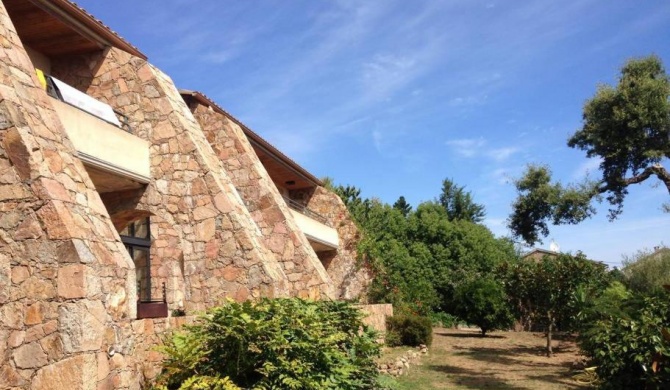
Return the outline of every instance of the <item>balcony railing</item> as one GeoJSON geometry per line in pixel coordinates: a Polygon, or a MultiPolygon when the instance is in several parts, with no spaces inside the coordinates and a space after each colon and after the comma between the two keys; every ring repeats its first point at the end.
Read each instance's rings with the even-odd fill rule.
{"type": "MultiPolygon", "coordinates": [[[[166,286],[164,282],[162,285],[162,291],[163,297],[159,300],[144,299],[146,300],[138,299],[137,306],[137,319],[148,318],[164,318],[168,316],[168,309],[166,291],[166,286]]],[[[138,283],[138,297],[140,297],[142,293],[140,285],[138,283]]]]}
{"type": "Polygon", "coordinates": [[[289,207],[299,212],[304,215],[317,221],[327,226],[331,227],[327,219],[322,215],[310,209],[303,204],[288,197],[284,196],[283,198],[289,207]]]}
{"type": "Polygon", "coordinates": [[[128,116],[106,104],[72,87],[50,75],[45,74],[40,70],[36,70],[39,78],[48,95],[58,100],[97,117],[102,120],[122,129],[129,133],[133,133],[128,116]]]}

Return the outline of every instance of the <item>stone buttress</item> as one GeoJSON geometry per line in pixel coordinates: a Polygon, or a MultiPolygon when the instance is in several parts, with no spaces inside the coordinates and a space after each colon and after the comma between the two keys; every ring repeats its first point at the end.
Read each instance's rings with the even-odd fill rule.
{"type": "Polygon", "coordinates": [[[240,126],[226,115],[202,104],[191,102],[190,107],[201,126],[207,139],[225,168],[243,199],[253,218],[262,231],[266,247],[272,251],[281,262],[290,283],[292,294],[305,298],[319,298],[321,293],[332,298],[333,284],[321,262],[296,223],[281,195],[257,155],[240,126]]]}
{"type": "Polygon", "coordinates": [[[119,389],[130,374],[128,366],[124,364],[105,371],[98,371],[99,366],[109,365],[108,354],[102,352],[128,341],[122,339],[123,329],[134,315],[135,295],[133,265],[95,189],[54,111],[47,95],[38,85],[34,69],[4,7],[0,3],[0,388],[35,389],[93,389],[117,378],[119,389]]]}
{"type": "Polygon", "coordinates": [[[152,234],[152,278],[158,283],[167,282],[168,302],[173,308],[182,307],[188,312],[210,308],[229,296],[239,301],[262,296],[284,296],[288,294],[287,278],[273,254],[263,244],[262,235],[200,128],[169,77],[142,59],[115,48],[109,48],[101,55],[84,55],[65,58],[52,62],[52,72],[65,82],[108,104],[127,115],[136,135],[150,142],[152,180],[144,190],[104,194],[103,200],[118,228],[134,209],[150,213],[152,234]]]}

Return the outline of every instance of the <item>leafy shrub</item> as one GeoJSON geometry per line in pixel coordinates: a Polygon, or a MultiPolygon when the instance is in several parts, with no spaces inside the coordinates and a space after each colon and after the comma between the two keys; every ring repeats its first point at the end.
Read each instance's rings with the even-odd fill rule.
{"type": "Polygon", "coordinates": [[[624,267],[621,271],[624,277],[624,282],[628,288],[634,291],[649,294],[662,293],[664,284],[670,284],[670,248],[663,248],[653,252],[648,250],[640,251],[633,255],[624,259],[624,267]]]}
{"type": "MultiPolygon", "coordinates": [[[[218,378],[228,377],[235,385],[243,388],[266,389],[373,389],[377,379],[377,372],[374,360],[379,354],[379,346],[376,342],[376,334],[362,323],[360,311],[346,302],[314,302],[297,299],[263,299],[257,302],[229,303],[212,310],[195,325],[187,327],[185,332],[178,333],[168,340],[162,350],[167,356],[163,363],[163,371],[157,383],[165,389],[177,390],[196,375],[218,378]]],[[[228,389],[224,387],[202,387],[206,389],[228,389]]]]}
{"type": "Polygon", "coordinates": [[[457,326],[461,321],[459,318],[451,314],[443,312],[437,312],[435,313],[430,313],[429,316],[432,322],[433,326],[441,326],[447,328],[452,328],[457,326]]]}
{"type": "Polygon", "coordinates": [[[625,314],[621,317],[601,313],[601,318],[596,320],[580,336],[580,346],[595,367],[604,389],[666,389],[670,387],[670,349],[668,328],[670,328],[670,304],[667,297],[652,296],[652,297],[634,297],[624,301],[622,307],[625,314]]]}
{"type": "MultiPolygon", "coordinates": [[[[230,381],[227,377],[225,378],[208,376],[194,375],[184,381],[177,390],[243,390],[230,381]]],[[[153,388],[156,390],[166,390],[169,388],[164,385],[160,385],[153,388]]]]}
{"type": "Polygon", "coordinates": [[[488,331],[498,329],[508,329],[513,323],[514,319],[509,306],[505,292],[501,284],[490,278],[478,278],[462,284],[456,290],[456,307],[458,315],[467,322],[479,326],[484,337],[488,331]]]}
{"type": "Polygon", "coordinates": [[[407,314],[399,314],[388,318],[386,323],[387,327],[386,342],[389,346],[407,345],[408,346],[417,346],[421,344],[430,345],[432,342],[432,322],[429,317],[407,314]]]}

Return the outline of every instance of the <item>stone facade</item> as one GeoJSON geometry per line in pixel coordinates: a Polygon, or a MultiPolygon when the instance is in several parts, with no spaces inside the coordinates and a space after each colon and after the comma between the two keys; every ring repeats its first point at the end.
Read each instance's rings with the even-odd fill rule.
{"type": "Polygon", "coordinates": [[[320,254],[320,258],[331,278],[335,296],[339,299],[353,300],[357,299],[365,302],[366,297],[365,293],[372,279],[372,272],[365,261],[358,259],[357,246],[360,236],[360,232],[351,218],[345,205],[338,195],[321,186],[308,190],[291,191],[291,197],[298,200],[308,208],[325,217],[329,224],[337,230],[340,243],[337,251],[331,251],[320,254]]]}
{"type": "Polygon", "coordinates": [[[54,106],[35,73],[35,66],[23,45],[4,4],[0,5],[0,389],[139,389],[145,379],[155,376],[160,357],[152,348],[167,329],[177,327],[190,318],[138,319],[138,295],[136,267],[119,234],[130,222],[150,218],[151,296],[164,297],[168,310],[183,309],[190,315],[211,307],[228,298],[240,301],[261,297],[356,298],[363,295],[369,275],[357,262],[355,248],[358,233],[341,200],[322,187],[300,194],[305,203],[327,217],[340,236],[340,247],[325,257],[316,255],[239,126],[225,117],[197,107],[189,109],[170,78],[147,61],[115,47],[74,55],[54,56],[48,60],[51,75],[126,115],[134,135],[149,143],[151,180],[140,188],[105,191],[98,189],[90,166],[83,164],[54,106]]]}
{"type": "Polygon", "coordinates": [[[168,301],[188,310],[201,310],[216,304],[226,297],[232,297],[238,300],[262,296],[285,296],[289,294],[287,279],[273,254],[263,245],[261,234],[216,155],[170,79],[145,61],[115,48],[110,48],[101,55],[94,54],[71,57],[52,62],[52,74],[65,82],[110,105],[128,116],[132,128],[138,136],[150,142],[152,180],[147,187],[135,192],[107,193],[102,197],[113,220],[117,214],[122,221],[135,210],[150,212],[152,235],[152,277],[155,287],[167,283],[168,301]]]}
{"type": "Polygon", "coordinates": [[[107,361],[107,356],[98,354],[121,341],[122,328],[134,314],[135,295],[133,265],[96,190],[57,117],[45,92],[39,88],[34,69],[4,7],[0,5],[0,292],[0,388],[63,389],[91,388],[111,378],[116,374],[99,375],[98,365],[107,361]]]}
{"type": "Polygon", "coordinates": [[[266,245],[282,263],[285,272],[291,284],[291,290],[301,297],[318,297],[321,291],[331,297],[330,287],[332,283],[326,271],[304,235],[300,231],[281,195],[248,140],[239,124],[226,114],[193,101],[190,106],[207,139],[226,169],[254,220],[261,230],[266,245]]]}

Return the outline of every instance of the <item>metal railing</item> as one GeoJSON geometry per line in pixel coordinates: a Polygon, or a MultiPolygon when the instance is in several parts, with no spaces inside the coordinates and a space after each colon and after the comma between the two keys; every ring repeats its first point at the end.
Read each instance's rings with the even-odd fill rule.
{"type": "Polygon", "coordinates": [[[162,284],[162,289],[161,287],[162,295],[162,299],[152,299],[151,291],[150,289],[150,285],[148,286],[149,290],[149,299],[142,299],[141,296],[142,289],[140,283],[138,281],[137,290],[138,302],[141,303],[157,303],[161,302],[163,303],[167,303],[166,284],[164,281],[162,284]]]}
{"type": "MultiPolygon", "coordinates": [[[[69,103],[64,100],[60,93],[58,89],[51,78],[52,76],[45,74],[44,76],[47,84],[46,89],[47,94],[53,98],[87,113],[115,126],[118,125],[96,115],[89,112],[75,105],[69,103]]],[[[133,134],[133,130],[130,124],[129,117],[116,109],[112,108],[113,111],[120,123],[120,128],[128,133],[133,134]]]]}
{"type": "Polygon", "coordinates": [[[330,226],[330,224],[326,218],[326,217],[310,209],[303,204],[297,201],[283,195],[283,197],[288,206],[293,209],[308,217],[324,224],[325,225],[330,226]]]}

